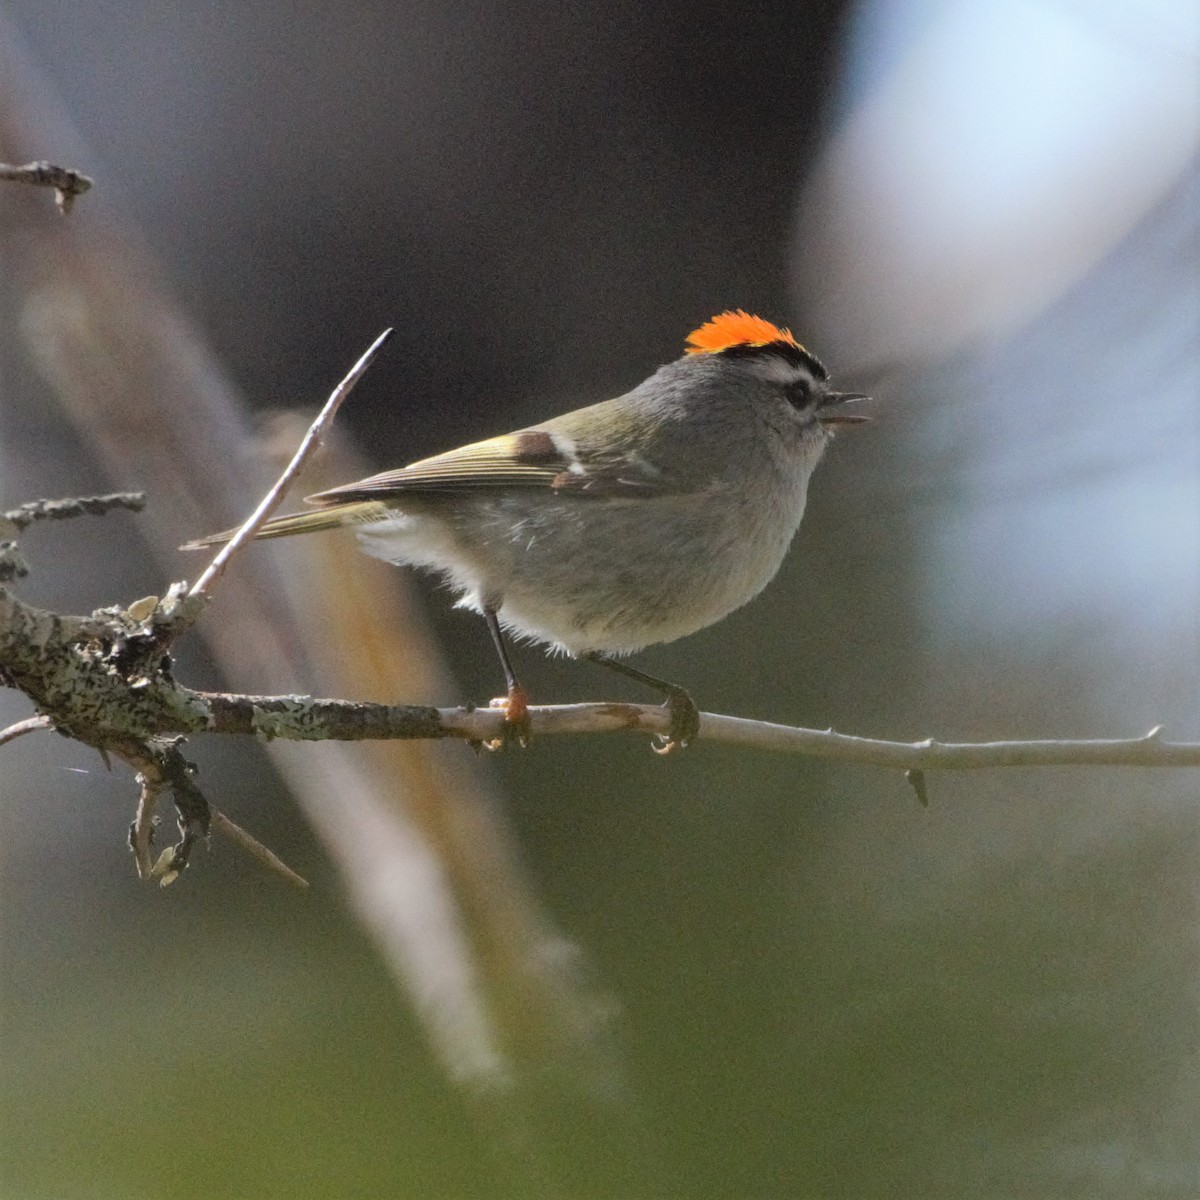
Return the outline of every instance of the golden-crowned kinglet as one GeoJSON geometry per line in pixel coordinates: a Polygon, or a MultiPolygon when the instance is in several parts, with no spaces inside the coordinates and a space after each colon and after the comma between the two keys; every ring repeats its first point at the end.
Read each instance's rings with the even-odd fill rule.
{"type": "MultiPolygon", "coordinates": [[[[507,731],[524,742],[528,733],[527,696],[515,677],[501,629],[606,666],[666,694],[672,716],[671,735],[656,748],[664,751],[686,743],[698,731],[698,711],[685,689],[647,675],[613,657],[696,632],[749,601],[774,577],[803,516],[808,482],[836,425],[866,421],[839,408],[862,395],[832,391],[825,367],[787,331],[744,311],[725,311],[688,335],[686,352],[624,395],[522,429],[310,496],[316,511],[271,519],[257,534],[271,538],[350,525],[367,553],[396,564],[410,564],[439,572],[488,623],[507,679],[507,731]]],[[[189,550],[228,539],[229,531],[187,544],[189,550]]]]}

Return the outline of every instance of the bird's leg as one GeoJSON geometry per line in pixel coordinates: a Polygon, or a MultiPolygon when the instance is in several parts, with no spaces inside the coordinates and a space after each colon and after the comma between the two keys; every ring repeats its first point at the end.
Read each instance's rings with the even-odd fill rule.
{"type": "Polygon", "coordinates": [[[505,702],[505,721],[502,737],[486,744],[489,749],[500,749],[514,741],[523,749],[528,745],[531,734],[531,724],[528,712],[528,694],[517,679],[510,660],[495,608],[490,605],[484,605],[483,613],[503,668],[507,689],[507,698],[505,702]]]}
{"type": "Polygon", "coordinates": [[[669,710],[671,718],[669,734],[656,736],[653,748],[657,753],[666,754],[682,749],[698,736],[700,723],[699,710],[689,693],[681,686],[670,683],[630,666],[624,662],[599,652],[587,652],[583,657],[651,688],[665,696],[665,706],[669,710]]]}

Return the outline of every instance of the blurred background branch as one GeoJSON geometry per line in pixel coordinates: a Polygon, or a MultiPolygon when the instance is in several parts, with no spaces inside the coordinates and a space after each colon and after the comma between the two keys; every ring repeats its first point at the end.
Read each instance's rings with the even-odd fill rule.
{"type": "MultiPolygon", "coordinates": [[[[348,901],[420,1019],[447,1075],[478,1108],[488,1134],[536,1167],[547,1146],[530,1132],[543,1124],[536,1111],[569,1095],[580,1120],[604,1122],[605,1093],[620,1070],[605,1048],[612,1005],[588,978],[579,952],[559,933],[536,899],[487,781],[468,760],[449,760],[441,747],[392,744],[298,760],[275,744],[265,749],[341,871],[348,901]]],[[[9,449],[23,449],[22,476],[46,492],[58,470],[54,448],[63,441],[85,453],[97,475],[124,483],[134,479],[156,500],[135,532],[153,574],[175,570],[175,548],[188,535],[246,513],[265,489],[264,459],[247,411],[189,316],[172,298],[147,251],[109,206],[94,206],[68,224],[58,222],[34,196],[14,189],[0,206],[0,240],[8,277],[3,316],[7,388],[3,437],[9,449]]],[[[223,603],[239,616],[203,624],[214,661],[231,685],[296,691],[314,687],[345,694],[423,695],[447,687],[439,653],[396,572],[376,576],[370,586],[329,564],[337,548],[320,547],[282,567],[270,554],[257,556],[223,584],[223,603]],[[289,588],[289,570],[307,582],[289,588]]],[[[18,159],[37,146],[77,147],[15,37],[5,31],[0,68],[0,153],[18,159]]],[[[69,550],[59,558],[48,586],[63,588],[66,572],[90,590],[95,550],[73,560],[69,550]]],[[[319,470],[357,471],[354,453],[343,443],[319,470]]]]}
{"type": "Polygon", "coordinates": [[[70,211],[76,197],[83,194],[91,188],[93,180],[80,172],[47,162],[36,162],[20,166],[0,163],[0,180],[25,183],[35,186],[54,188],[57,207],[65,215],[70,211]]]}

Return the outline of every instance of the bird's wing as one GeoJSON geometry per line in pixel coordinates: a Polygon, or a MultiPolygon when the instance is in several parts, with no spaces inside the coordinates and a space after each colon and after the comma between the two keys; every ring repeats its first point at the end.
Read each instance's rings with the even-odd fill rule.
{"type": "Polygon", "coordinates": [[[564,432],[548,428],[532,428],[471,444],[305,498],[307,502],[318,506],[386,500],[391,497],[481,489],[548,489],[566,495],[647,497],[675,491],[662,471],[638,455],[615,452],[610,447],[601,453],[590,453],[564,432]]]}

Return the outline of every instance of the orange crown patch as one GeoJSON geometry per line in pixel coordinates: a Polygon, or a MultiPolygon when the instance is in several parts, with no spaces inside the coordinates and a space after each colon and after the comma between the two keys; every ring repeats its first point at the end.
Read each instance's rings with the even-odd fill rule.
{"type": "Polygon", "coordinates": [[[728,310],[716,316],[692,332],[686,340],[688,354],[715,353],[740,345],[762,346],[777,342],[782,342],[803,351],[804,347],[797,342],[789,330],[777,327],[765,319],[741,310],[728,310]]]}

